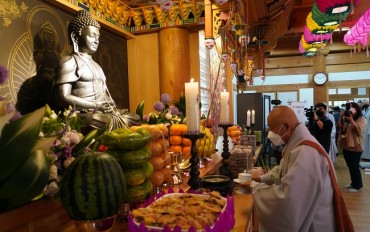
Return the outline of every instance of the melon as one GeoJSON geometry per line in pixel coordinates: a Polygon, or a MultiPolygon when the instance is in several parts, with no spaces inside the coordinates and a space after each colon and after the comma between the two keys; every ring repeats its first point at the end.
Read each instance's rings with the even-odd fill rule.
{"type": "Polygon", "coordinates": [[[66,171],[63,177],[60,192],[61,201],[64,208],[65,208],[71,219],[80,221],[93,220],[97,220],[109,217],[117,214],[125,198],[126,191],[126,187],[124,174],[119,164],[113,156],[102,152],[94,152],[92,153],[85,153],[75,159],[66,171]]]}

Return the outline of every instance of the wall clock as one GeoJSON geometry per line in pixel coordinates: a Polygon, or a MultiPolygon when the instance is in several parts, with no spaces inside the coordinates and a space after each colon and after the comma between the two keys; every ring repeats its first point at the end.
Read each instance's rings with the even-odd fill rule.
{"type": "Polygon", "coordinates": [[[315,75],[314,73],[313,80],[316,85],[324,85],[328,80],[328,75],[326,73],[322,72],[317,72],[315,75]]]}

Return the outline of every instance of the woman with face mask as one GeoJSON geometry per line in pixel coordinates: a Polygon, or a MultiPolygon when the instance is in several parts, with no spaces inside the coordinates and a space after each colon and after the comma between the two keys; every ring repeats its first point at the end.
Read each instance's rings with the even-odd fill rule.
{"type": "Polygon", "coordinates": [[[349,189],[349,192],[358,192],[363,186],[361,174],[359,165],[364,147],[364,132],[367,126],[367,122],[358,104],[354,102],[349,102],[349,110],[341,112],[341,118],[338,122],[338,129],[340,130],[338,139],[339,145],[343,150],[343,155],[346,163],[348,167],[351,179],[351,183],[345,187],[349,189]]]}
{"type": "MultiPolygon", "coordinates": [[[[364,132],[364,147],[361,158],[369,161],[370,159],[370,110],[369,105],[367,100],[363,100],[362,111],[363,116],[366,118],[367,122],[367,127],[364,132]]],[[[370,168],[370,167],[365,166],[367,167],[365,168],[370,168]]]]}

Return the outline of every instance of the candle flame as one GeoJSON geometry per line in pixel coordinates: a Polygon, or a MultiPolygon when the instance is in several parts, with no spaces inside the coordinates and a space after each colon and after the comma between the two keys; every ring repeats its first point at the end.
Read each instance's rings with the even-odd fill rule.
{"type": "Polygon", "coordinates": [[[190,82],[194,82],[194,78],[192,78],[191,77],[190,82]]]}

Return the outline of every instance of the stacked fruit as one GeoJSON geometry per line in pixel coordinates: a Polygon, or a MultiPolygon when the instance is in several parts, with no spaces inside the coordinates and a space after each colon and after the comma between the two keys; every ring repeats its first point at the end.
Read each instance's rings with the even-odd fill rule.
{"type": "Polygon", "coordinates": [[[164,182],[170,183],[172,180],[172,175],[171,177],[172,172],[170,168],[171,162],[171,158],[168,152],[170,145],[168,139],[168,128],[163,124],[157,124],[149,125],[145,124],[145,125],[140,126],[146,128],[150,131],[152,136],[151,141],[147,145],[152,154],[152,156],[149,161],[153,168],[153,172],[149,178],[151,182],[154,186],[162,186],[164,182]]]}
{"type": "Polygon", "coordinates": [[[191,142],[189,139],[185,138],[182,137],[182,135],[187,133],[187,125],[185,124],[172,124],[170,127],[170,138],[169,136],[170,144],[171,144],[170,149],[171,151],[183,153],[185,155],[186,155],[190,154],[191,146],[191,142]]]}
{"type": "Polygon", "coordinates": [[[214,137],[209,128],[208,128],[204,126],[200,126],[200,132],[205,134],[205,135],[202,139],[198,139],[196,143],[198,154],[199,157],[203,157],[208,158],[214,153],[215,149],[214,137]]]}
{"type": "Polygon", "coordinates": [[[240,144],[240,140],[242,132],[241,126],[240,128],[238,125],[234,125],[230,127],[228,127],[227,131],[228,135],[228,137],[229,135],[232,140],[235,145],[240,144]]]}
{"type": "Polygon", "coordinates": [[[128,129],[124,128],[119,128],[112,131],[104,133],[100,138],[101,143],[109,148],[105,152],[116,158],[123,171],[127,188],[125,202],[130,203],[137,203],[143,201],[151,195],[152,189],[152,185],[149,179],[153,172],[153,166],[149,161],[152,155],[152,151],[147,147],[151,140],[152,136],[150,131],[141,127],[132,127],[128,129]]]}
{"type": "Polygon", "coordinates": [[[48,107],[43,107],[10,123],[5,124],[8,120],[7,115],[11,117],[15,114],[10,114],[2,115],[0,111],[0,118],[6,126],[0,125],[0,156],[1,160],[0,165],[0,211],[5,211],[22,205],[27,203],[36,197],[40,196],[48,181],[49,175],[49,165],[46,159],[45,151],[51,146],[56,138],[50,138],[43,140],[38,140],[43,118],[48,107]]]}

